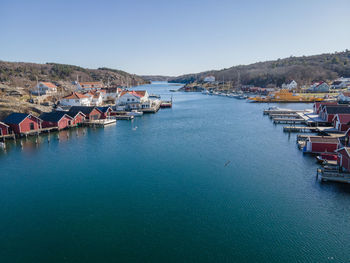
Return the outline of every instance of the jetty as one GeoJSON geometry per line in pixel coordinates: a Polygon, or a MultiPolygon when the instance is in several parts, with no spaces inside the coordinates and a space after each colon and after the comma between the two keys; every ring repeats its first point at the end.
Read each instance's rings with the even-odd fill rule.
{"type": "Polygon", "coordinates": [[[300,118],[276,118],[273,120],[274,124],[302,124],[304,123],[305,125],[305,120],[300,118]]]}
{"type": "Polygon", "coordinates": [[[340,170],[338,166],[333,167],[327,166],[320,168],[317,169],[317,173],[316,176],[318,179],[319,177],[322,182],[326,182],[328,181],[333,182],[346,183],[350,183],[350,173],[347,173],[340,170]]]}

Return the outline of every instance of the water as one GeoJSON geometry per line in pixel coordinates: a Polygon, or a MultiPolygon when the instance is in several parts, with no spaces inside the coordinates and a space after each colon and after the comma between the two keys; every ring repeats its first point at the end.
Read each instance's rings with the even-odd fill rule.
{"type": "MultiPolygon", "coordinates": [[[[350,258],[350,186],[337,184],[320,184],[315,178],[317,165],[314,159],[303,155],[297,148],[294,134],[290,135],[282,132],[282,126],[275,126],[261,111],[268,106],[222,97],[207,96],[196,93],[169,93],[175,87],[162,84],[143,87],[166,98],[173,95],[174,107],[138,118],[133,122],[119,121],[116,126],[94,129],[82,129],[67,131],[52,135],[49,144],[45,136],[41,137],[38,147],[31,138],[24,142],[22,150],[20,144],[8,144],[7,153],[0,153],[0,262],[212,262],[348,262],[350,258]]],[[[310,108],[312,105],[298,104],[283,107],[310,108]]]]}

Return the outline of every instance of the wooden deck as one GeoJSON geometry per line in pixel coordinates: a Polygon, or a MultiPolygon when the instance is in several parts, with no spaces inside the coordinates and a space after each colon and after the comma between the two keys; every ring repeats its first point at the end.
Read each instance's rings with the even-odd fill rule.
{"type": "Polygon", "coordinates": [[[319,179],[323,182],[329,182],[348,183],[349,185],[350,181],[350,173],[346,173],[339,170],[338,167],[332,168],[334,169],[330,168],[324,167],[326,168],[321,168],[317,169],[317,178],[321,178],[319,179]]]}
{"type": "Polygon", "coordinates": [[[296,118],[276,118],[273,120],[274,124],[304,124],[306,123],[304,119],[296,118]]]}

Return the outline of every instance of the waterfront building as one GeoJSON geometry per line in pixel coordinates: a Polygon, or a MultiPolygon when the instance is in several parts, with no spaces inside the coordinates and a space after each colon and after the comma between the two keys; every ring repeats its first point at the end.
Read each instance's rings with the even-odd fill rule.
{"type": "Polygon", "coordinates": [[[57,93],[57,86],[54,84],[50,82],[39,82],[31,93],[34,95],[40,96],[43,95],[53,95],[57,93]]]}
{"type": "Polygon", "coordinates": [[[335,152],[340,144],[339,139],[334,137],[328,137],[330,136],[325,137],[321,136],[309,136],[306,140],[304,148],[303,147],[303,152],[312,153],[328,153],[335,152]]]}
{"type": "Polygon", "coordinates": [[[215,76],[211,76],[213,75],[209,76],[206,76],[203,81],[206,82],[211,83],[215,82],[216,78],[215,80],[215,76]]]}
{"type": "Polygon", "coordinates": [[[75,85],[76,90],[83,91],[99,90],[104,88],[104,86],[102,82],[76,82],[76,87],[75,85]]]}
{"type": "Polygon", "coordinates": [[[350,87],[350,78],[346,78],[343,77],[339,78],[334,81],[333,82],[331,86],[332,89],[349,89],[350,87]]]}
{"type": "Polygon", "coordinates": [[[322,108],[319,115],[323,120],[329,123],[332,123],[334,118],[336,114],[350,114],[350,107],[347,105],[326,105],[322,107],[322,108]]]}
{"type": "Polygon", "coordinates": [[[333,127],[339,131],[344,132],[346,132],[350,127],[350,114],[336,114],[334,118],[333,119],[333,127]]]}
{"type": "Polygon", "coordinates": [[[28,133],[37,131],[41,128],[42,120],[30,114],[20,113],[11,113],[10,115],[5,118],[2,122],[9,126],[10,130],[14,132],[15,134],[28,133]]]}
{"type": "Polygon", "coordinates": [[[90,91],[84,94],[84,95],[88,97],[89,97],[90,102],[90,106],[99,106],[103,104],[103,100],[102,93],[99,91],[90,91]]]}
{"type": "Polygon", "coordinates": [[[106,119],[110,117],[112,112],[113,112],[112,108],[108,106],[104,106],[106,107],[99,107],[97,108],[101,113],[101,117],[99,118],[103,119],[106,119]]]}
{"type": "Polygon", "coordinates": [[[315,102],[313,105],[313,112],[317,114],[319,114],[323,106],[330,105],[338,105],[338,102],[315,102]]]}
{"type": "Polygon", "coordinates": [[[89,97],[81,93],[77,92],[73,92],[72,94],[64,97],[60,100],[60,105],[67,106],[90,106],[91,101],[89,97]]]}
{"type": "Polygon", "coordinates": [[[336,151],[338,154],[338,163],[342,170],[346,172],[350,172],[350,148],[348,147],[342,147],[336,151]]]}
{"type": "Polygon", "coordinates": [[[0,136],[7,135],[9,134],[9,126],[6,124],[2,122],[0,122],[0,136]]]}
{"type": "Polygon", "coordinates": [[[311,85],[310,88],[307,89],[308,92],[329,92],[330,88],[328,84],[327,83],[322,81],[323,82],[317,82],[311,85]]]}
{"type": "Polygon", "coordinates": [[[346,92],[341,92],[338,96],[338,101],[340,102],[344,102],[342,103],[346,102],[350,102],[350,92],[348,91],[346,92]]]}
{"type": "Polygon", "coordinates": [[[62,111],[53,111],[55,112],[45,113],[44,113],[38,117],[44,122],[42,122],[42,126],[43,128],[56,127],[59,129],[64,129],[72,125],[73,118],[64,112],[62,111]]]}
{"type": "Polygon", "coordinates": [[[147,91],[122,91],[119,97],[116,101],[116,104],[117,108],[124,108],[125,110],[144,109],[150,108],[153,102],[149,99],[149,95],[147,91]]]}
{"type": "Polygon", "coordinates": [[[86,115],[80,111],[76,111],[72,112],[68,111],[67,113],[71,118],[72,116],[72,125],[74,125],[75,126],[80,124],[83,123],[86,117],[86,115]]]}
{"type": "Polygon", "coordinates": [[[298,85],[296,81],[294,80],[293,80],[289,83],[283,83],[282,85],[282,89],[289,89],[287,90],[297,89],[298,85]]]}
{"type": "Polygon", "coordinates": [[[101,119],[102,112],[97,108],[93,106],[74,106],[68,111],[67,115],[71,116],[80,112],[84,114],[86,119],[89,120],[96,120],[101,119]]]}

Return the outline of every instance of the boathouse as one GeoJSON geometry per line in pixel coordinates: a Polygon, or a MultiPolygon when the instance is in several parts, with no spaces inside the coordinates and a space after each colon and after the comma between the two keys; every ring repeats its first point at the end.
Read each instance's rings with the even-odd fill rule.
{"type": "Polygon", "coordinates": [[[42,120],[30,114],[20,113],[12,113],[3,120],[4,123],[9,126],[10,130],[14,132],[16,134],[28,133],[37,131],[41,128],[42,120]]]}
{"type": "Polygon", "coordinates": [[[350,114],[336,114],[334,118],[333,119],[333,127],[336,129],[341,132],[346,132],[350,127],[350,114]]]}
{"type": "Polygon", "coordinates": [[[313,112],[317,114],[319,114],[323,106],[327,106],[331,105],[335,106],[339,104],[336,102],[315,102],[313,106],[313,112]]]}
{"type": "Polygon", "coordinates": [[[0,136],[8,135],[9,133],[9,126],[2,122],[0,122],[0,136]]]}
{"type": "Polygon", "coordinates": [[[86,117],[84,117],[88,120],[96,120],[101,119],[102,112],[97,108],[93,106],[88,107],[80,106],[74,106],[69,110],[68,115],[76,114],[79,112],[83,113],[86,117]]]}
{"type": "Polygon", "coordinates": [[[99,118],[103,119],[106,119],[110,117],[112,112],[113,112],[112,108],[108,106],[104,106],[106,107],[98,107],[97,109],[101,111],[101,117],[99,118]]]}
{"type": "Polygon", "coordinates": [[[86,117],[85,113],[84,115],[81,111],[77,112],[67,112],[67,113],[71,118],[72,116],[72,125],[76,126],[84,122],[84,121],[86,117]]]}
{"type": "Polygon", "coordinates": [[[303,152],[310,153],[326,153],[335,152],[340,144],[339,139],[334,137],[330,137],[326,136],[327,137],[319,136],[309,136],[306,140],[305,146],[304,147],[303,152]]]}
{"type": "Polygon", "coordinates": [[[336,114],[350,114],[350,107],[346,105],[326,105],[324,106],[323,106],[321,111],[320,112],[320,117],[325,121],[329,123],[332,123],[334,118],[336,114]]]}
{"type": "Polygon", "coordinates": [[[342,148],[341,148],[336,151],[338,154],[338,163],[339,165],[342,169],[344,171],[350,172],[350,148],[348,147],[344,147],[342,148]]]}
{"type": "Polygon", "coordinates": [[[74,119],[65,112],[61,111],[56,111],[48,113],[44,113],[38,117],[42,120],[43,120],[42,125],[43,128],[57,127],[59,130],[64,129],[72,125],[72,120],[74,119]]]}

